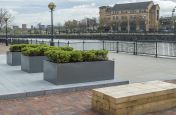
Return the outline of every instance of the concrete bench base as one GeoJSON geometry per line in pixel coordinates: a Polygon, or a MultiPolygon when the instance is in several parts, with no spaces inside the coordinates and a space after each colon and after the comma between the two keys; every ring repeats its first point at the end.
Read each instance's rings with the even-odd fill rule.
{"type": "Polygon", "coordinates": [[[165,110],[171,108],[176,107],[176,85],[159,81],[152,81],[150,82],[142,83],[138,83],[121,86],[112,87],[97,89],[93,90],[92,106],[93,110],[94,110],[102,114],[109,115],[139,115],[153,112],[165,110]]]}

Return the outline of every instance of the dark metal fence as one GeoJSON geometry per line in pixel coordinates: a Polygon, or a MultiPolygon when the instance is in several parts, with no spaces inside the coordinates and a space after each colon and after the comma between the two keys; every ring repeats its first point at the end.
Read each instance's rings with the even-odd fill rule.
{"type": "MultiPolygon", "coordinates": [[[[128,54],[139,55],[148,55],[156,57],[176,57],[176,41],[168,42],[164,41],[92,41],[83,41],[75,42],[73,41],[61,42],[58,40],[56,41],[54,41],[54,45],[57,46],[70,46],[77,50],[100,50],[102,49],[119,53],[119,52],[130,53],[128,54]]],[[[43,39],[26,39],[23,38],[19,39],[8,39],[8,43],[11,44],[48,44],[49,46],[50,42],[50,41],[46,39],[42,40],[43,39]]],[[[0,39],[0,43],[5,43],[5,39],[0,39]]]]}

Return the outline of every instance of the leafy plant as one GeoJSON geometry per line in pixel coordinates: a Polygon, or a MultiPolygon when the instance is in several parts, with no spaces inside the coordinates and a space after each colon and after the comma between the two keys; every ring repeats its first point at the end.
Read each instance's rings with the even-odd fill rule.
{"type": "Polygon", "coordinates": [[[96,52],[95,50],[96,59],[94,60],[101,61],[108,60],[107,53],[108,55],[108,51],[106,50],[97,50],[96,52]]]}
{"type": "Polygon", "coordinates": [[[71,51],[70,54],[71,58],[70,56],[70,62],[82,62],[83,60],[82,52],[80,51],[71,51]]]}
{"type": "Polygon", "coordinates": [[[11,52],[21,52],[23,50],[21,49],[25,47],[29,44],[19,44],[15,45],[11,45],[9,49],[10,51],[11,52]]]}
{"type": "Polygon", "coordinates": [[[51,62],[58,63],[68,63],[70,60],[70,56],[71,58],[70,52],[66,51],[58,50],[49,50],[45,52],[45,54],[49,59],[51,62]]]}
{"type": "Polygon", "coordinates": [[[94,52],[90,51],[85,51],[87,52],[82,52],[83,57],[83,61],[95,61],[96,56],[94,52]]]}
{"type": "Polygon", "coordinates": [[[40,52],[41,53],[39,49],[37,48],[33,48],[27,47],[29,48],[24,50],[23,48],[22,54],[26,56],[40,56],[40,52]]]}
{"type": "Polygon", "coordinates": [[[22,50],[22,54],[26,56],[44,56],[45,50],[46,52],[49,48],[49,46],[45,45],[35,45],[34,47],[28,46],[23,48],[22,50]]]}
{"type": "Polygon", "coordinates": [[[71,47],[67,47],[69,46],[65,47],[61,47],[60,46],[61,50],[67,51],[71,51],[75,50],[71,47]]]}

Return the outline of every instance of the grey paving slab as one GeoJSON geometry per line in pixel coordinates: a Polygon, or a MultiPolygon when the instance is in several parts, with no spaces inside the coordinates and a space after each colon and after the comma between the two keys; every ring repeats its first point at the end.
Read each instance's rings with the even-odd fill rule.
{"type": "Polygon", "coordinates": [[[32,74],[21,71],[21,67],[19,66],[10,66],[6,64],[6,55],[0,55],[0,99],[6,99],[21,98],[26,97],[43,95],[62,92],[68,91],[72,91],[86,89],[90,89],[95,88],[108,86],[125,84],[129,82],[127,81],[125,82],[117,80],[113,80],[101,81],[85,83],[76,84],[62,85],[55,85],[43,80],[43,73],[34,73],[32,74]]]}
{"type": "Polygon", "coordinates": [[[115,68],[115,73],[116,77],[118,74],[118,79],[121,80],[129,80],[131,84],[132,83],[139,82],[143,82],[157,80],[171,80],[176,79],[176,58],[156,58],[148,56],[141,56],[131,55],[123,53],[110,53],[109,55],[110,59],[114,59],[116,67],[115,68]]]}

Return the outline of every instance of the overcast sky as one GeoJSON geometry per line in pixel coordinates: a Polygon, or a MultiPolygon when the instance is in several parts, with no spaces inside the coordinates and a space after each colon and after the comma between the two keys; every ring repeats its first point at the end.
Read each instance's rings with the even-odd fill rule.
{"type": "MultiPolygon", "coordinates": [[[[5,8],[9,10],[15,18],[14,17],[13,25],[21,25],[22,23],[30,25],[34,25],[41,22],[42,24],[46,25],[50,24],[50,13],[47,6],[49,2],[55,2],[57,6],[55,11],[54,14],[54,23],[56,24],[60,22],[61,23],[62,23],[67,20],[76,19],[81,19],[85,17],[98,17],[99,13],[99,11],[98,7],[104,5],[111,5],[111,6],[117,3],[139,2],[147,1],[149,0],[0,0],[0,6],[1,8],[5,8]]],[[[176,4],[176,0],[154,0],[154,2],[160,5],[161,9],[161,15],[164,16],[171,16],[171,12],[174,6],[175,8],[176,4]]]]}

